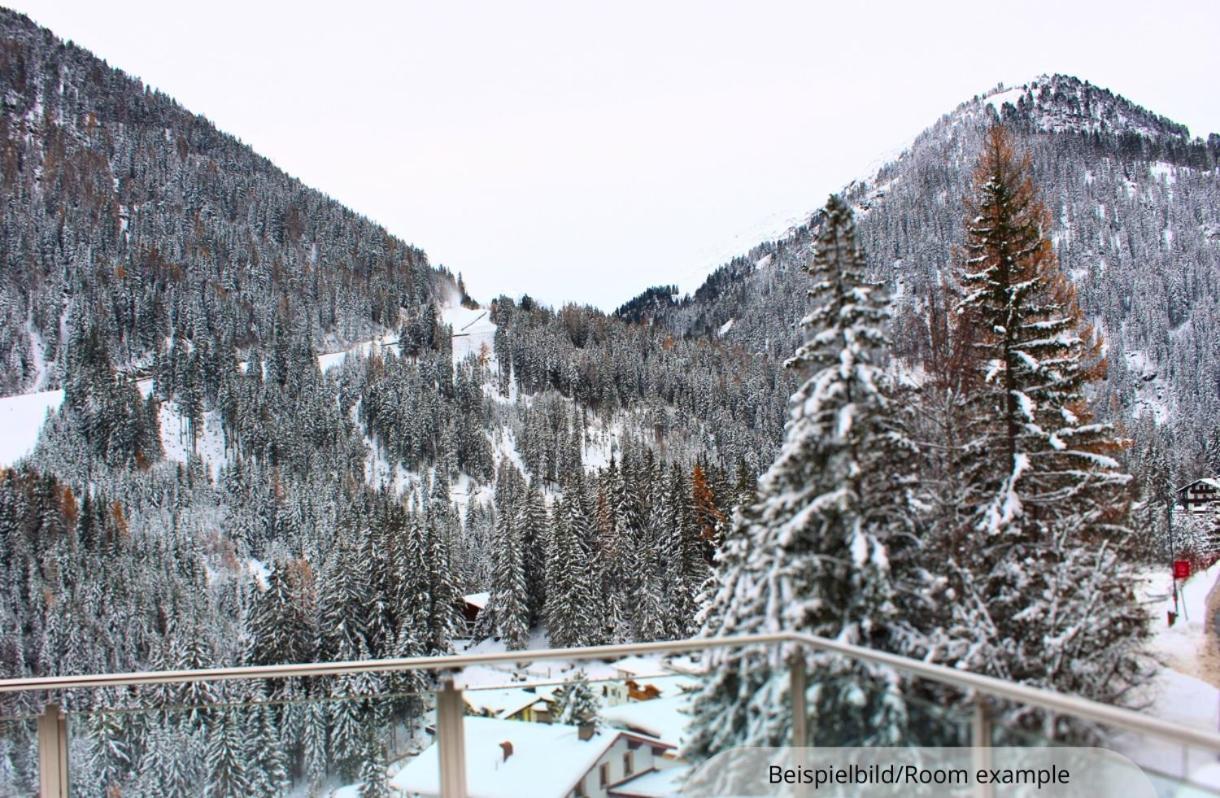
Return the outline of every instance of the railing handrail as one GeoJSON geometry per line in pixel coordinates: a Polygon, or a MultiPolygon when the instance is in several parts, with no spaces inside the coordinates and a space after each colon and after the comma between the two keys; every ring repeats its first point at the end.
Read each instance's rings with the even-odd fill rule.
{"type": "Polygon", "coordinates": [[[966,689],[1142,734],[1147,734],[1220,752],[1220,733],[1186,727],[1128,709],[1074,696],[803,633],[785,632],[571,648],[559,648],[372,660],[220,668],[24,678],[0,680],[0,693],[8,693],[236,680],[325,676],[418,670],[441,671],[476,666],[544,660],[577,660],[608,659],[641,654],[693,652],[713,648],[790,643],[883,665],[959,689],[966,689]]]}

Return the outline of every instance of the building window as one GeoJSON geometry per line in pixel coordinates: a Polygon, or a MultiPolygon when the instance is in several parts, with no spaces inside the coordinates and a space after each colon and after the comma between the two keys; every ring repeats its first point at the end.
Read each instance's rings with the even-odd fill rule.
{"type": "Polygon", "coordinates": [[[609,781],[609,763],[600,765],[599,770],[599,787],[603,788],[606,787],[609,781]]]}
{"type": "Polygon", "coordinates": [[[624,777],[632,775],[634,771],[633,764],[633,754],[630,750],[623,754],[623,771],[624,777]]]}
{"type": "Polygon", "coordinates": [[[577,783],[574,791],[574,795],[578,798],[586,798],[587,794],[585,791],[585,784],[583,776],[577,783]]]}

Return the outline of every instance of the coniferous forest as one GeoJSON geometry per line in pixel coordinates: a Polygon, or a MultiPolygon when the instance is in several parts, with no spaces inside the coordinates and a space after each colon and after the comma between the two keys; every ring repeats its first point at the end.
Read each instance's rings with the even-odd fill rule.
{"type": "MultiPolygon", "coordinates": [[[[475,301],[479,287],[429,262],[426,253],[287,175],[200,116],[21,16],[0,8],[0,402],[29,393],[48,397],[36,445],[0,470],[0,678],[440,655],[473,638],[524,649],[795,629],[1098,700],[1131,705],[1153,666],[1144,648],[1150,620],[1133,595],[1132,568],[1155,558],[1211,551],[1211,528],[1179,530],[1178,551],[1169,551],[1170,486],[1220,472],[1220,362],[1210,356],[1220,318],[1220,139],[1193,140],[1184,127],[1073,77],[1043,77],[1000,102],[979,96],[949,113],[876,174],[846,187],[802,225],[718,269],[689,297],[668,285],[648,289],[611,315],[589,306],[544,307],[526,294],[475,301]],[[486,592],[486,605],[471,628],[462,616],[462,597],[486,592]]],[[[65,708],[90,720],[73,739],[73,794],[113,796],[279,796],[339,778],[385,796],[385,760],[424,724],[434,683],[417,673],[69,693],[65,708]]],[[[764,708],[784,702],[791,651],[743,649],[718,653],[695,703],[686,757],[787,740],[790,721],[764,708]]],[[[820,743],[898,745],[922,723],[891,672],[812,656],[809,678],[824,685],[810,706],[820,743]]],[[[38,769],[31,722],[0,724],[0,795],[29,793],[38,769]]],[[[1011,725],[1062,739],[1093,739],[1094,730],[1014,709],[1011,725]]],[[[0,695],[0,717],[29,718],[41,709],[28,698],[0,695]]],[[[583,680],[564,701],[567,717],[589,715],[583,680]]],[[[921,695],[951,706],[964,696],[921,695]]]]}

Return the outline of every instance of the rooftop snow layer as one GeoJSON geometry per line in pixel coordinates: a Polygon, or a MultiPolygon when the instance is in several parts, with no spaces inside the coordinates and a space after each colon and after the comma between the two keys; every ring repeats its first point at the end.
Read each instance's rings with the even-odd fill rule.
{"type": "MultiPolygon", "coordinates": [[[[579,740],[577,727],[559,724],[547,724],[473,717],[463,719],[467,769],[467,792],[473,798],[532,798],[567,795],[581,778],[588,774],[602,755],[619,737],[619,732],[601,730],[588,741],[579,740]],[[504,741],[512,744],[512,755],[506,760],[501,745],[504,741]]],[[[392,787],[406,794],[440,795],[438,746],[434,744],[409,763],[390,780],[392,787]]]]}

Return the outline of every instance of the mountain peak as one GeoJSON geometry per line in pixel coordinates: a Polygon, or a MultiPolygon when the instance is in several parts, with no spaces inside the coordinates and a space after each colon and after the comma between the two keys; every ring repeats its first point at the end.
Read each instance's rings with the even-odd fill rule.
{"type": "Polygon", "coordinates": [[[990,106],[1005,123],[1020,125],[1031,131],[1058,133],[1071,132],[1119,135],[1135,134],[1154,140],[1176,140],[1184,143],[1190,141],[1190,133],[1186,126],[1156,114],[1110,91],[1070,75],[1054,74],[1040,76],[1018,87],[999,86],[977,97],[965,106],[984,109],[990,106]]]}

